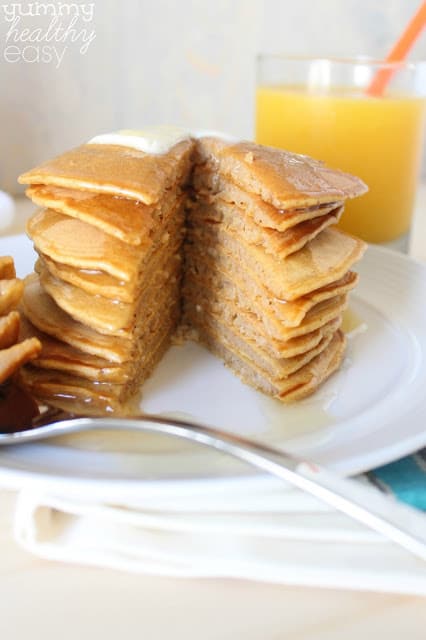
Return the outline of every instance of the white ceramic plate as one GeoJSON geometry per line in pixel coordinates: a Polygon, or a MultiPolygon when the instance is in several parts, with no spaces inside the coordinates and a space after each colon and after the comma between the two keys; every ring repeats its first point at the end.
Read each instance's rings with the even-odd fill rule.
{"type": "MultiPolygon", "coordinates": [[[[145,387],[141,407],[148,412],[187,416],[199,421],[240,433],[313,459],[345,474],[361,472],[409,453],[425,445],[426,383],[426,267],[399,254],[371,246],[359,266],[360,284],[351,299],[351,310],[363,322],[349,338],[348,354],[342,370],[333,376],[314,397],[289,407],[267,398],[244,385],[227,370],[220,361],[195,344],[171,348],[145,387]]],[[[111,434],[82,434],[65,440],[0,449],[0,481],[14,488],[30,482],[53,480],[63,486],[78,487],[82,483],[95,494],[111,495],[125,486],[139,492],[149,487],[151,491],[193,491],[195,481],[214,490],[258,485],[266,480],[254,474],[249,476],[245,466],[209,450],[163,437],[111,434]]],[[[0,255],[13,254],[19,274],[24,275],[32,270],[34,255],[29,241],[23,236],[0,239],[0,255]]]]}

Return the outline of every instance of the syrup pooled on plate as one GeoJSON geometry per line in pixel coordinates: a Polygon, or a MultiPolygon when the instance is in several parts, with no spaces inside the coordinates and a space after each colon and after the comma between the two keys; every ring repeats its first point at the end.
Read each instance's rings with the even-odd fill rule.
{"type": "Polygon", "coordinates": [[[39,408],[37,403],[32,397],[29,392],[15,383],[11,382],[0,385],[0,433],[9,433],[28,428],[30,428],[33,419],[39,415],[39,408]]]}

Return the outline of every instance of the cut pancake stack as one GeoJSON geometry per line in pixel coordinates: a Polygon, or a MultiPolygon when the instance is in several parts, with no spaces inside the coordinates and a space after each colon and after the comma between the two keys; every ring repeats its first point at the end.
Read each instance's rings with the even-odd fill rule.
{"type": "Polygon", "coordinates": [[[184,319],[187,326],[196,329],[194,336],[223,359],[244,381],[283,401],[292,401],[310,394],[340,365],[346,341],[340,328],[349,290],[356,285],[357,275],[349,270],[364,252],[364,243],[330,226],[338,221],[343,209],[344,200],[364,192],[365,186],[355,178],[326,168],[318,161],[249,143],[230,145],[220,140],[206,138],[200,142],[193,177],[193,196],[188,218],[184,291],[184,319]]]}
{"type": "Polygon", "coordinates": [[[27,193],[41,208],[28,223],[28,232],[39,255],[35,268],[36,274],[30,277],[26,286],[23,301],[27,334],[39,337],[43,346],[41,354],[25,372],[26,383],[39,399],[72,411],[91,413],[115,411],[136,391],[166,350],[180,318],[180,298],[185,197],[182,191],[189,177],[192,143],[184,140],[165,155],[154,156],[135,150],[113,145],[86,145],[63,155],[21,177],[21,181],[31,185],[27,193]]]}
{"type": "Polygon", "coordinates": [[[40,400],[75,412],[94,413],[125,410],[123,405],[147,378],[169,344],[178,326],[220,356],[245,382],[286,402],[311,394],[340,364],[344,349],[344,336],[339,328],[348,293],[358,281],[350,267],[363,255],[364,243],[331,227],[340,217],[345,199],[365,192],[363,182],[308,158],[249,143],[228,143],[218,138],[184,139],[163,154],[150,154],[123,144],[86,144],[21,176],[20,182],[30,185],[27,193],[41,208],[30,221],[27,229],[39,255],[34,274],[28,279],[23,300],[26,335],[39,338],[43,346],[41,354],[25,370],[25,381],[40,400]]]}

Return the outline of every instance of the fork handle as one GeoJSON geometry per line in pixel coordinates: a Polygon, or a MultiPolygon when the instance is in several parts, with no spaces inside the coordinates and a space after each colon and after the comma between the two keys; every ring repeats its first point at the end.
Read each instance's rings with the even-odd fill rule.
{"type": "MultiPolygon", "coordinates": [[[[391,496],[377,492],[357,481],[341,477],[321,467],[307,463],[301,463],[295,470],[306,480],[316,484],[316,489],[311,483],[312,494],[383,535],[425,561],[426,557],[426,517],[423,513],[400,502],[391,496]]],[[[304,488],[309,491],[307,484],[304,488]]]]}
{"type": "Polygon", "coordinates": [[[335,508],[383,535],[422,559],[426,561],[426,518],[421,512],[400,503],[394,499],[376,492],[353,480],[343,478],[315,464],[244,437],[180,419],[145,414],[131,418],[80,418],[58,422],[11,435],[0,435],[0,444],[12,444],[38,440],[79,431],[94,430],[119,430],[161,433],[188,440],[210,447],[239,459],[257,468],[281,479],[309,493],[335,508]]]}

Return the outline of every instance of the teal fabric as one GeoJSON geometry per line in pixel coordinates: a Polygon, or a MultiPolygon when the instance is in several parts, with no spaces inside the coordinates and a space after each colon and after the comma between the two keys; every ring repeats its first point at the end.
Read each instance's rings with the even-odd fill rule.
{"type": "Polygon", "coordinates": [[[387,493],[391,493],[398,499],[416,508],[426,511],[426,448],[416,454],[401,459],[373,470],[367,474],[368,480],[383,490],[387,493]]]}

